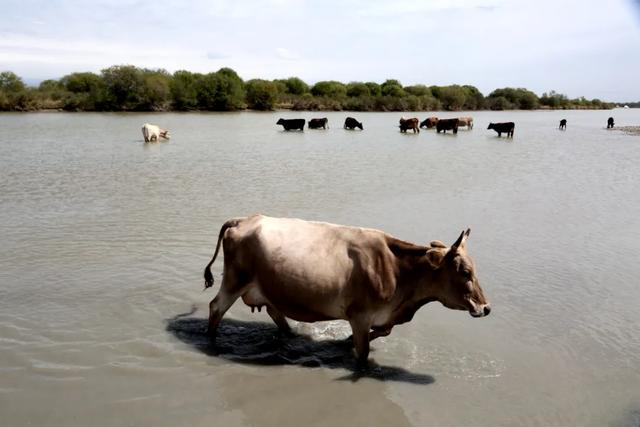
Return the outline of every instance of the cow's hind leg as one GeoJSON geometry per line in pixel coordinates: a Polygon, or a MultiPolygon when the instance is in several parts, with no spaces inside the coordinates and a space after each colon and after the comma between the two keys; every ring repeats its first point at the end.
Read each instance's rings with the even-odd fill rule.
{"type": "Polygon", "coordinates": [[[219,291],[215,298],[210,303],[210,309],[208,331],[209,337],[214,337],[219,324],[222,318],[226,312],[240,296],[244,293],[248,280],[242,280],[242,275],[238,275],[234,270],[225,268],[225,272],[221,286],[219,291]]]}
{"type": "Polygon", "coordinates": [[[270,305],[267,305],[267,312],[282,333],[289,334],[291,333],[291,329],[284,315],[279,311],[270,305]]]}

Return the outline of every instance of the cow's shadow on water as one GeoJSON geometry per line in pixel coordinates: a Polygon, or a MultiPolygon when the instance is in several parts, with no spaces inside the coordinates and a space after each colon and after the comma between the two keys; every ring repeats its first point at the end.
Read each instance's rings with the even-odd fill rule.
{"type": "Polygon", "coordinates": [[[435,382],[434,376],[411,372],[399,367],[378,365],[372,360],[364,367],[357,364],[352,351],[352,344],[349,339],[335,340],[315,340],[308,336],[294,333],[287,335],[281,334],[275,325],[265,322],[243,321],[225,318],[220,323],[215,341],[211,341],[206,333],[208,320],[191,316],[195,310],[179,315],[167,320],[166,330],[183,342],[210,356],[216,357],[237,363],[264,366],[291,365],[307,367],[321,367],[335,369],[344,369],[351,372],[337,379],[355,382],[362,378],[370,378],[382,381],[396,381],[424,385],[435,382]]]}

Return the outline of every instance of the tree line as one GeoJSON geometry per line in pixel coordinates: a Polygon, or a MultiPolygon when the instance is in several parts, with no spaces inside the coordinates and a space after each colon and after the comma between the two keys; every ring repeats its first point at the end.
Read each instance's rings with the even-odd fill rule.
{"type": "Polygon", "coordinates": [[[246,109],[261,110],[272,110],[277,108],[297,110],[406,111],[470,110],[547,109],[613,109],[614,104],[595,99],[589,100],[585,98],[570,99],[565,95],[552,91],[539,97],[533,92],[523,88],[498,88],[485,97],[475,86],[467,85],[429,86],[420,84],[404,86],[397,80],[389,79],[382,83],[370,82],[357,82],[321,81],[311,85],[296,77],[271,80],[255,79],[243,81],[234,70],[227,68],[208,73],[197,73],[181,70],[172,74],[162,69],[155,70],[126,65],[117,65],[104,69],[100,73],[84,72],[72,73],[57,80],[53,79],[42,81],[38,87],[29,87],[14,72],[6,71],[0,73],[0,111],[30,111],[48,109],[75,111],[230,111],[246,109]]]}

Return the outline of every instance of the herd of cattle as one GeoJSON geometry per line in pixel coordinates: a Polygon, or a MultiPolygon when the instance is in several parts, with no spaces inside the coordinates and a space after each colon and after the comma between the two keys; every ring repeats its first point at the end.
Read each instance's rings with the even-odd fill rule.
{"type": "MultiPolygon", "coordinates": [[[[405,133],[410,129],[415,133],[419,133],[421,128],[431,129],[435,128],[437,133],[451,131],[456,134],[461,126],[469,129],[473,129],[473,117],[463,117],[444,119],[440,119],[437,117],[430,117],[422,121],[417,118],[408,118],[402,117],[399,121],[400,132],[405,133]]],[[[303,131],[306,123],[306,119],[286,119],[280,118],[276,124],[282,125],[285,131],[298,130],[303,131]]],[[[500,137],[502,133],[506,133],[508,137],[513,137],[515,125],[512,121],[502,123],[490,123],[488,129],[494,129],[500,137]]],[[[328,118],[314,118],[308,121],[308,129],[328,129],[328,118]]],[[[344,129],[353,130],[357,128],[363,131],[363,124],[352,117],[346,117],[344,124],[344,129]]]]}
{"type": "MultiPolygon", "coordinates": [[[[402,117],[399,121],[400,133],[406,133],[409,129],[416,133],[420,133],[421,128],[431,129],[435,128],[438,133],[442,132],[445,133],[449,130],[456,134],[461,126],[469,129],[473,129],[473,117],[463,117],[443,119],[436,117],[429,117],[422,121],[417,118],[408,118],[402,117]]],[[[159,126],[146,123],[141,127],[145,142],[151,142],[158,141],[159,138],[170,139],[169,131],[160,128],[159,126]]],[[[502,122],[500,123],[489,123],[487,129],[495,131],[500,138],[503,132],[509,137],[514,137],[515,122],[502,122]]],[[[286,119],[280,118],[276,124],[282,125],[285,131],[297,130],[302,131],[307,123],[305,119],[286,119]]],[[[323,118],[313,118],[308,121],[308,129],[329,129],[327,117],[323,118]]],[[[352,117],[346,117],[344,124],[344,129],[352,130],[357,129],[363,130],[363,124],[352,117]]],[[[561,119],[559,126],[559,130],[566,130],[567,123],[567,119],[561,119]]],[[[614,128],[614,117],[609,117],[607,121],[607,129],[614,128]]]]}

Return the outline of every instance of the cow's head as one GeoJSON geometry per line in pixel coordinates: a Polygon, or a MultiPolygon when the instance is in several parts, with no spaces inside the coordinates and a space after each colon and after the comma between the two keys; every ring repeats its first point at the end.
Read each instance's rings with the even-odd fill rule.
{"type": "Polygon", "coordinates": [[[285,123],[284,119],[280,118],[277,122],[276,124],[279,125],[281,125],[285,123]]]}
{"type": "Polygon", "coordinates": [[[494,127],[494,123],[491,123],[489,124],[487,129],[493,129],[494,127]]]}
{"type": "Polygon", "coordinates": [[[163,130],[159,132],[161,137],[166,139],[170,139],[171,137],[168,130],[163,130]]]}
{"type": "Polygon", "coordinates": [[[356,122],[356,127],[357,127],[362,130],[363,130],[363,126],[361,122],[356,122]]]}
{"type": "Polygon", "coordinates": [[[470,232],[470,228],[460,234],[460,236],[449,249],[440,241],[431,242],[431,247],[426,254],[429,264],[435,269],[437,276],[435,293],[434,297],[448,308],[467,311],[474,317],[482,317],[488,315],[491,310],[490,305],[484,295],[475,272],[475,267],[473,261],[466,253],[465,244],[470,232]]]}

